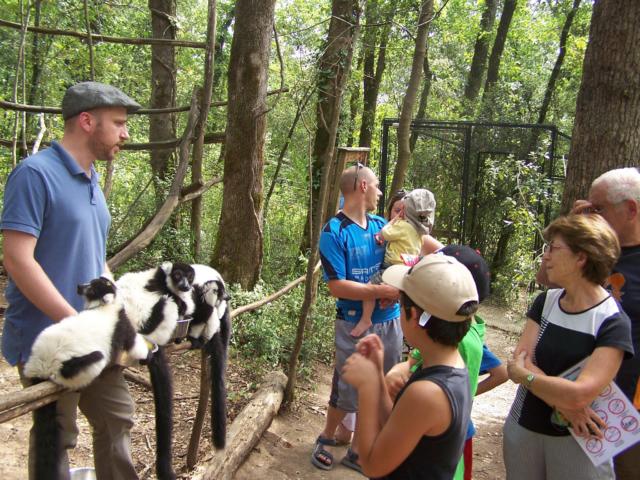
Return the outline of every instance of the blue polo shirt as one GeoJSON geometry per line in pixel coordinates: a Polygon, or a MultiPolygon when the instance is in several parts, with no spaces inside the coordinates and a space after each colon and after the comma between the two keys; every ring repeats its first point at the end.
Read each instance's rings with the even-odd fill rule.
{"type": "MultiPolygon", "coordinates": [[[[367,214],[367,226],[363,228],[351,220],[344,213],[340,212],[328,221],[321,233],[319,243],[320,256],[323,268],[325,280],[349,280],[367,284],[371,275],[378,271],[384,258],[385,250],[384,241],[378,234],[386,223],[385,219],[376,215],[367,214]]],[[[355,323],[359,322],[362,312],[362,301],[343,299],[338,299],[336,303],[337,313],[337,318],[355,323]]],[[[390,321],[400,316],[398,303],[382,310],[377,300],[372,316],[372,323],[382,323],[390,321]]]]}
{"type": "MultiPolygon", "coordinates": [[[[106,257],[106,241],[111,220],[104,196],[98,182],[98,173],[91,167],[91,179],[73,158],[60,144],[54,142],[51,147],[23,160],[11,173],[5,186],[3,210],[0,229],[24,232],[37,238],[34,256],[55,286],[72,306],[79,311],[83,309],[83,300],[77,293],[77,286],[103,274],[106,257]]],[[[8,304],[2,338],[2,353],[11,365],[26,361],[34,341],[39,332],[53,322],[23,296],[10,278],[5,294],[8,304]]]]}

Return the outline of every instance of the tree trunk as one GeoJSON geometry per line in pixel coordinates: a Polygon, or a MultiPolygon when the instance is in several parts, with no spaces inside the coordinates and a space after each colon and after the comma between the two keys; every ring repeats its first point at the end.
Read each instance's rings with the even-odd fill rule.
{"type": "MultiPolygon", "coordinates": [[[[152,45],[151,78],[151,89],[150,108],[166,108],[175,106],[176,90],[176,77],[175,50],[174,46],[152,45]]],[[[174,40],[176,39],[175,31],[176,5],[175,0],[149,0],[153,37],[174,40]]],[[[174,151],[173,149],[151,150],[150,159],[155,188],[156,204],[161,204],[166,195],[166,181],[169,168],[169,163],[174,151]]],[[[151,142],[175,138],[176,134],[175,115],[170,113],[149,115],[149,138],[151,142]]]]}
{"type": "Polygon", "coordinates": [[[485,8],[482,14],[480,24],[480,29],[476,38],[474,52],[466,85],[464,96],[465,98],[464,117],[473,116],[474,104],[478,96],[482,83],[486,68],[488,55],[492,32],[496,14],[497,4],[497,0],[485,0],[485,8]]]}
{"type": "MultiPolygon", "coordinates": [[[[561,33],[558,56],[548,82],[543,101],[539,113],[537,123],[544,124],[552,96],[555,89],[555,84],[559,75],[563,62],[566,50],[566,43],[571,26],[577,10],[582,0],[574,0],[573,6],[567,16],[561,33]]],[[[506,263],[506,257],[509,252],[508,246],[516,231],[508,221],[512,212],[506,212],[501,225],[505,225],[501,232],[492,264],[492,272],[499,272],[506,263]]],[[[522,158],[526,158],[530,153],[535,151],[541,130],[534,128],[531,131],[527,145],[520,155],[522,158]]],[[[510,194],[512,196],[518,194],[515,191],[510,194]]],[[[481,228],[479,224],[476,227],[481,228]]]]}
{"type": "Polygon", "coordinates": [[[600,0],[594,4],[588,43],[583,66],[583,75],[578,97],[565,188],[562,203],[562,211],[568,212],[576,198],[585,198],[593,179],[608,170],[626,166],[637,166],[640,158],[640,51],[640,2],[623,0],[600,0]]]}
{"type": "MultiPolygon", "coordinates": [[[[428,40],[427,38],[426,50],[423,65],[423,73],[424,75],[422,88],[417,112],[414,119],[426,119],[426,109],[432,81],[432,73],[430,69],[429,58],[428,60],[429,50],[428,40]]],[[[413,152],[418,138],[418,133],[415,131],[411,133],[410,142],[410,151],[413,152]]]]}
{"type": "Polygon", "coordinates": [[[483,108],[487,109],[489,113],[488,117],[491,118],[492,106],[492,100],[491,95],[493,88],[499,77],[499,69],[502,55],[506,42],[510,26],[517,4],[517,0],[505,0],[498,28],[490,56],[487,71],[487,75],[485,83],[482,101],[483,108]]]}
{"type": "MultiPolygon", "coordinates": [[[[574,0],[572,8],[568,13],[563,26],[560,37],[558,55],[547,84],[544,97],[539,112],[537,123],[544,124],[555,88],[556,82],[559,76],[563,63],[566,52],[566,45],[573,20],[582,0],[574,0]]],[[[525,154],[527,155],[536,150],[538,140],[541,130],[539,129],[532,129],[530,139],[525,154]]]]}
{"type": "MultiPolygon", "coordinates": [[[[354,146],[355,136],[355,125],[358,112],[360,95],[360,87],[359,82],[352,82],[348,89],[349,91],[349,117],[346,123],[343,118],[340,120],[340,124],[347,129],[348,136],[344,145],[351,147],[354,146]]],[[[363,62],[363,53],[361,49],[356,68],[357,72],[362,68],[363,62]]]]}
{"type": "MultiPolygon", "coordinates": [[[[28,104],[34,105],[43,103],[40,83],[43,69],[43,59],[46,58],[49,48],[51,44],[50,37],[33,32],[32,36],[31,63],[31,78],[29,87],[28,104]]],[[[34,26],[40,26],[42,4],[41,0],[34,1],[34,26]]],[[[37,117],[33,116],[28,116],[33,120],[31,127],[37,129],[37,117]]],[[[30,137],[29,132],[27,128],[27,136],[30,137]]]]}
{"type": "Polygon", "coordinates": [[[379,88],[386,65],[386,50],[392,21],[395,14],[396,7],[395,2],[390,8],[390,12],[384,20],[377,0],[368,0],[365,12],[367,25],[373,25],[385,21],[382,27],[368,26],[363,36],[364,61],[363,84],[363,109],[359,140],[359,147],[371,147],[379,88]],[[375,48],[378,44],[378,56],[376,61],[375,48]]]}
{"type": "Polygon", "coordinates": [[[328,198],[336,172],[330,167],[337,155],[334,155],[342,97],[349,74],[351,64],[353,47],[359,31],[359,20],[360,12],[357,0],[332,0],[332,14],[327,41],[327,46],[320,60],[318,67],[319,77],[318,81],[319,93],[317,114],[318,120],[314,151],[314,170],[319,173],[317,190],[318,194],[313,197],[316,201],[311,203],[307,223],[310,227],[306,229],[307,241],[310,248],[307,267],[304,301],[299,314],[296,335],[288,366],[288,380],[285,390],[285,404],[290,405],[294,395],[297,374],[298,358],[301,351],[308,318],[316,296],[319,276],[315,273],[319,259],[319,244],[320,230],[325,217],[328,198]]]}
{"type": "MultiPolygon", "coordinates": [[[[320,192],[320,184],[324,168],[332,168],[332,160],[335,147],[339,118],[344,90],[351,68],[353,52],[353,48],[359,27],[360,10],[357,0],[332,0],[332,14],[325,48],[318,64],[317,90],[318,94],[316,110],[316,131],[312,154],[311,203],[309,208],[312,214],[307,217],[301,249],[305,255],[310,246],[309,241],[309,232],[310,226],[315,224],[316,207],[320,192]]],[[[329,178],[334,178],[334,172],[330,172],[329,178]]]]}
{"type": "Polygon", "coordinates": [[[403,101],[398,130],[398,158],[395,169],[390,191],[394,192],[402,188],[411,155],[410,142],[410,130],[414,107],[417,96],[422,74],[423,65],[426,54],[426,45],[428,32],[433,12],[433,0],[424,0],[419,17],[416,39],[416,44],[413,57],[412,68],[409,81],[403,101]]]}
{"type": "Polygon", "coordinates": [[[227,122],[225,148],[223,200],[213,262],[228,283],[239,283],[244,289],[252,289],[259,278],[263,257],[263,229],[262,224],[264,149],[266,130],[266,101],[270,46],[273,29],[275,0],[239,0],[236,4],[236,18],[232,43],[228,76],[228,89],[229,105],[227,113],[227,122]]]}
{"type": "MultiPolygon", "coordinates": [[[[208,7],[207,36],[207,47],[205,54],[204,85],[202,93],[202,98],[201,115],[198,123],[196,127],[196,139],[193,146],[192,161],[192,184],[203,185],[202,165],[203,161],[204,145],[208,115],[211,103],[213,86],[213,76],[216,26],[216,0],[208,0],[208,7]]],[[[200,262],[201,256],[202,207],[203,201],[202,197],[198,196],[192,201],[191,208],[191,229],[193,241],[192,248],[193,257],[196,262],[200,262]]]]}
{"type": "MultiPolygon", "coordinates": [[[[274,371],[265,375],[265,382],[236,417],[230,427],[228,434],[229,439],[225,450],[217,453],[210,462],[204,466],[204,471],[194,476],[194,480],[231,480],[236,472],[251,452],[271,423],[282,403],[284,386],[287,380],[286,376],[282,372],[274,371]]],[[[267,4],[272,0],[261,0],[267,4]]],[[[238,0],[241,4],[243,0],[238,0]]]]}

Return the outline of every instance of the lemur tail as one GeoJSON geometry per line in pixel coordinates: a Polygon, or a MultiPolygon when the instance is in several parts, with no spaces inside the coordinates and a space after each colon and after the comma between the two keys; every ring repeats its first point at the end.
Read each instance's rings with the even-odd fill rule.
{"type": "Polygon", "coordinates": [[[207,349],[210,355],[211,377],[211,419],[212,441],[216,449],[221,449],[225,448],[226,442],[226,385],[225,381],[226,373],[227,350],[230,334],[230,321],[229,308],[220,320],[221,321],[220,330],[212,337],[207,346],[207,349]]]}
{"type": "MultiPolygon", "coordinates": [[[[60,451],[60,432],[59,425],[56,419],[56,412],[57,402],[53,402],[34,410],[35,461],[35,478],[42,479],[59,480],[60,459],[59,457],[60,451]]],[[[33,384],[42,382],[44,380],[36,380],[33,384]]]]}
{"type": "Polygon", "coordinates": [[[164,350],[161,346],[156,352],[151,355],[148,364],[153,391],[155,408],[156,430],[156,475],[159,480],[175,480],[176,476],[172,467],[172,442],[173,420],[172,416],[173,408],[173,395],[172,374],[164,350]]]}

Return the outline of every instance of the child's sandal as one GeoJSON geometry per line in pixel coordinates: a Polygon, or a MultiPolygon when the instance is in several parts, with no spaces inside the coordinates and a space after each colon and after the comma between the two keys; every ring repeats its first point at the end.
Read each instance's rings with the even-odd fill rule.
{"type": "Polygon", "coordinates": [[[319,436],[316,441],[311,457],[311,463],[316,467],[323,470],[331,470],[333,467],[334,459],[332,454],[323,447],[328,446],[336,446],[337,444],[336,439],[327,439],[319,436]]]}

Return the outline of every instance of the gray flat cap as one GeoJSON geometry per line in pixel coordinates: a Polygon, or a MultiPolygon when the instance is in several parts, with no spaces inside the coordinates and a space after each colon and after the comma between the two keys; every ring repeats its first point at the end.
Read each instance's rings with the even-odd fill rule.
{"type": "Polygon", "coordinates": [[[89,111],[96,108],[107,107],[121,107],[126,108],[128,113],[133,113],[142,107],[137,102],[115,87],[97,82],[82,82],[74,85],[67,89],[62,101],[62,113],[65,120],[85,111],[89,111]]]}

